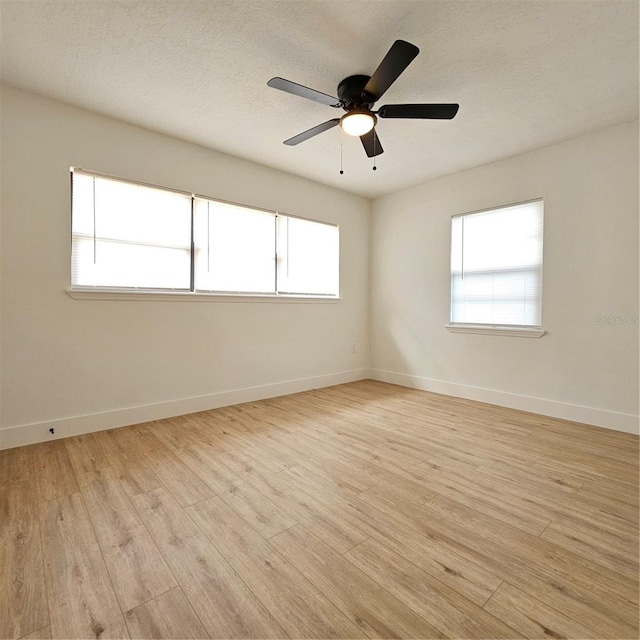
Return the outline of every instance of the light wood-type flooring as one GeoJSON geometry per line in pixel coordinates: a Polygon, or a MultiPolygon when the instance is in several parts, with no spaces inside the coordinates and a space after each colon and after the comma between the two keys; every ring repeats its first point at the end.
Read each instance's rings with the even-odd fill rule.
{"type": "Polygon", "coordinates": [[[1,581],[0,638],[638,638],[638,436],[370,381],[364,381],[0,452],[1,581]]]}

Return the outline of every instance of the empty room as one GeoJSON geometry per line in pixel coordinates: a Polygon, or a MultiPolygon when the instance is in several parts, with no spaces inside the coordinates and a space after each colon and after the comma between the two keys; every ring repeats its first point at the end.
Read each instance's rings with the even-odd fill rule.
{"type": "Polygon", "coordinates": [[[631,0],[1,0],[0,129],[0,639],[528,638],[639,638],[639,2],[631,0]]]}

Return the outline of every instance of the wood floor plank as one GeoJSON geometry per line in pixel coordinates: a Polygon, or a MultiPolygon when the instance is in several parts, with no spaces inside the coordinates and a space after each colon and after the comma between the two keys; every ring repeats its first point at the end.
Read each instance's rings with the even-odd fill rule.
{"type": "Polygon", "coordinates": [[[331,481],[357,493],[374,485],[379,480],[367,470],[365,461],[345,455],[335,456],[329,452],[321,450],[311,438],[301,444],[298,438],[296,444],[300,462],[304,461],[306,467],[315,473],[324,477],[331,481]]]}
{"type": "Polygon", "coordinates": [[[596,479],[603,478],[634,485],[637,479],[637,465],[626,465],[613,461],[607,464],[599,457],[584,455],[570,455],[565,447],[561,449],[548,447],[543,452],[551,454],[542,462],[536,463],[558,471],[569,471],[573,476],[577,474],[586,479],[596,479]]]}
{"type": "Polygon", "coordinates": [[[450,472],[464,474],[472,474],[477,469],[481,469],[484,465],[479,466],[474,466],[454,460],[453,459],[435,455],[420,463],[423,467],[438,470],[445,468],[450,472]]]}
{"type": "Polygon", "coordinates": [[[206,446],[215,448],[219,453],[233,448],[238,442],[238,430],[236,425],[231,425],[220,419],[220,415],[216,413],[212,415],[207,412],[201,412],[154,422],[152,432],[169,448],[175,451],[191,446],[206,446]]]}
{"type": "Polygon", "coordinates": [[[397,430],[387,436],[387,442],[391,443],[402,444],[423,452],[426,459],[434,458],[449,459],[469,466],[476,467],[486,462],[486,458],[479,454],[474,447],[455,445],[453,442],[445,443],[435,435],[431,438],[424,437],[423,435],[418,435],[413,431],[407,431],[397,430]]]}
{"type": "Polygon", "coordinates": [[[391,550],[377,540],[369,539],[348,552],[344,557],[348,559],[373,579],[388,589],[404,603],[450,638],[516,638],[520,635],[513,629],[468,600],[455,591],[391,550]]]}
{"type": "MultiPolygon", "coordinates": [[[[564,494],[558,498],[559,505],[565,508],[569,508],[573,507],[590,516],[595,513],[596,517],[603,515],[618,522],[623,521],[625,525],[632,525],[627,529],[630,532],[636,533],[639,519],[639,510],[638,505],[630,505],[616,498],[607,497],[600,495],[593,495],[586,492],[578,491],[575,496],[570,497],[564,494]]],[[[624,529],[616,523],[615,528],[622,530],[624,529]]]]}
{"type": "Polygon", "coordinates": [[[0,638],[19,638],[45,626],[49,621],[38,516],[38,507],[34,479],[17,482],[7,482],[0,484],[0,638]]]}
{"type": "Polygon", "coordinates": [[[279,446],[261,433],[253,433],[251,439],[247,438],[241,449],[254,457],[273,472],[276,473],[283,471],[297,465],[300,460],[292,458],[287,448],[279,446]]]}
{"type": "Polygon", "coordinates": [[[126,611],[135,607],[176,586],[176,582],[165,562],[111,469],[107,469],[81,474],[79,478],[82,494],[122,610],[126,611]]]}
{"type": "Polygon", "coordinates": [[[359,493],[344,485],[337,479],[334,480],[319,474],[311,468],[301,464],[278,473],[279,477],[283,478],[293,484],[297,487],[302,489],[310,483],[315,487],[321,485],[329,495],[346,495],[353,496],[359,493]]]}
{"type": "Polygon", "coordinates": [[[52,636],[50,626],[47,626],[37,631],[35,631],[28,635],[23,636],[21,640],[51,640],[52,636]]]}
{"type": "Polygon", "coordinates": [[[238,515],[220,499],[216,497],[193,505],[186,510],[211,541],[215,541],[216,546],[290,637],[299,638],[358,638],[367,636],[336,608],[302,575],[255,532],[250,529],[238,515]]]}
{"type": "Polygon", "coordinates": [[[637,636],[637,587],[621,576],[586,570],[578,556],[569,564],[559,556],[566,555],[553,545],[541,546],[539,539],[495,521],[494,525],[486,516],[445,498],[436,497],[430,501],[425,524],[444,535],[454,536],[457,550],[484,567],[490,567],[510,583],[553,608],[560,610],[604,637],[628,638],[637,636]],[[613,587],[616,576],[619,580],[617,587],[613,587]]]}
{"type": "MultiPolygon", "coordinates": [[[[629,619],[638,622],[635,614],[638,604],[638,579],[625,577],[571,551],[511,527],[506,528],[488,516],[440,496],[436,496],[425,505],[425,510],[432,514],[437,513],[452,521],[471,521],[475,532],[491,536],[493,540],[501,540],[512,557],[540,573],[555,578],[570,580],[573,586],[579,586],[596,594],[601,594],[602,599],[618,605],[620,617],[624,612],[631,611],[629,619]]],[[[487,549],[494,549],[492,545],[487,545],[487,549]]]]}
{"type": "MultiPolygon", "coordinates": [[[[525,483],[519,489],[504,483],[498,483],[480,474],[476,474],[469,478],[444,471],[425,471],[421,476],[428,486],[433,486],[438,493],[531,533],[538,536],[552,519],[562,519],[579,523],[597,522],[599,526],[615,533],[631,535],[637,532],[637,523],[627,519],[626,515],[606,511],[604,500],[598,509],[587,503],[576,494],[571,495],[562,492],[552,495],[542,491],[533,490],[525,483]]],[[[421,474],[420,465],[411,471],[417,475],[421,474]]]]}
{"type": "Polygon", "coordinates": [[[165,446],[173,451],[189,446],[201,446],[203,443],[203,437],[201,432],[197,427],[195,421],[189,419],[189,416],[178,417],[155,421],[151,425],[151,431],[155,437],[161,441],[165,446]]]}
{"type": "Polygon", "coordinates": [[[128,635],[106,567],[96,539],[81,494],[76,494],[49,501],[40,506],[40,518],[51,619],[51,630],[53,638],[127,638],[128,635]]]}
{"type": "Polygon", "coordinates": [[[561,522],[552,522],[540,537],[594,562],[634,580],[638,580],[639,574],[638,540],[626,540],[605,531],[594,530],[581,525],[567,526],[561,522]]]}
{"type": "Polygon", "coordinates": [[[10,449],[0,450],[0,483],[11,482],[18,482],[32,479],[34,475],[34,460],[33,456],[34,446],[26,446],[10,449]]]}
{"type": "MultiPolygon", "coordinates": [[[[628,637],[637,632],[637,623],[633,613],[637,607],[637,589],[627,580],[625,586],[614,587],[613,575],[606,576],[582,566],[582,560],[574,555],[568,567],[566,558],[556,557],[561,549],[550,546],[541,547],[538,538],[499,522],[484,515],[440,496],[436,496],[429,503],[428,514],[423,514],[419,510],[405,511],[405,517],[410,518],[412,512],[414,529],[428,539],[425,548],[430,554],[434,545],[443,553],[462,557],[471,565],[498,575],[550,605],[560,607],[576,619],[589,620],[592,628],[609,637],[613,631],[621,637],[628,637]]],[[[393,550],[422,567],[424,553],[412,546],[413,542],[410,537],[399,538],[398,530],[389,528],[391,534],[383,530],[373,536],[391,545],[393,550]]],[[[458,591],[467,585],[464,581],[458,591]]]]}
{"type": "Polygon", "coordinates": [[[398,637],[409,638],[441,638],[445,637],[440,631],[403,604],[380,584],[371,579],[342,556],[338,554],[309,532],[302,525],[298,525],[271,538],[270,543],[331,601],[340,610],[369,637],[382,638],[398,637]]]}
{"type": "Polygon", "coordinates": [[[285,633],[218,551],[209,541],[171,494],[166,489],[162,488],[132,497],[134,504],[182,589],[211,638],[282,638],[285,633]]]}
{"type": "Polygon", "coordinates": [[[231,491],[219,493],[222,500],[242,517],[244,521],[264,537],[268,538],[297,524],[297,521],[275,505],[262,494],[246,482],[240,481],[231,491]]]}
{"type": "Polygon", "coordinates": [[[637,508],[640,502],[640,495],[638,484],[631,484],[614,482],[600,477],[598,480],[593,480],[583,479],[581,488],[578,493],[581,495],[587,494],[594,497],[600,496],[619,501],[623,503],[637,508]]]}
{"type": "Polygon", "coordinates": [[[300,457],[304,462],[304,466],[318,475],[322,476],[331,481],[356,493],[360,492],[378,484],[381,479],[363,474],[361,468],[355,468],[346,463],[340,461],[332,460],[326,457],[323,458],[319,455],[313,455],[310,450],[300,457]]]}
{"type": "Polygon", "coordinates": [[[527,638],[553,639],[584,639],[601,637],[589,629],[561,612],[546,605],[509,584],[504,582],[486,603],[483,608],[500,619],[508,622],[511,627],[527,638]]]}
{"type": "Polygon", "coordinates": [[[150,433],[136,438],[140,453],[150,461],[150,466],[164,486],[173,494],[181,505],[185,506],[210,497],[216,494],[206,484],[157,439],[150,433]]]}
{"type": "Polygon", "coordinates": [[[242,403],[244,404],[222,407],[214,411],[204,411],[207,417],[206,421],[210,424],[213,423],[218,429],[222,427],[224,431],[231,435],[241,436],[244,433],[248,433],[253,429],[253,425],[247,426],[247,421],[244,417],[248,403],[242,403]]]}
{"type": "Polygon", "coordinates": [[[315,431],[323,441],[328,436],[339,446],[341,451],[351,454],[387,471],[393,471],[400,467],[410,467],[424,461],[426,454],[422,452],[399,451],[384,446],[383,442],[371,439],[368,441],[355,437],[352,433],[348,433],[348,428],[356,422],[353,418],[341,417],[340,420],[343,424],[342,428],[338,428],[333,424],[316,424],[315,431]]]}
{"type": "Polygon", "coordinates": [[[57,440],[33,445],[34,459],[37,493],[39,502],[44,502],[73,494],[79,491],[75,475],[63,440],[57,440]]]}
{"type": "Polygon", "coordinates": [[[556,476],[551,472],[544,474],[530,466],[526,467],[511,463],[497,462],[483,464],[475,469],[475,473],[468,475],[473,478],[476,474],[487,475],[521,488],[525,484],[528,488],[537,487],[543,488],[555,494],[560,491],[574,494],[582,487],[583,481],[565,478],[560,475],[556,476]]]}
{"type": "Polygon", "coordinates": [[[70,460],[77,475],[88,472],[100,470],[109,466],[109,460],[96,433],[90,433],[77,436],[63,440],[70,460]]]}
{"type": "Polygon", "coordinates": [[[220,460],[233,471],[296,521],[304,525],[338,552],[343,553],[368,537],[368,534],[351,520],[342,518],[336,514],[336,510],[311,499],[306,493],[297,489],[294,484],[289,483],[278,474],[274,474],[250,457],[234,451],[219,456],[220,460]]]}
{"type": "Polygon", "coordinates": [[[209,636],[180,588],[177,587],[125,613],[125,619],[132,639],[164,639],[169,640],[178,639],[208,639],[209,636]]]}
{"type": "Polygon", "coordinates": [[[583,482],[585,484],[592,483],[597,487],[603,486],[608,487],[614,486],[616,490],[630,491],[637,490],[638,486],[637,481],[631,480],[632,481],[612,477],[605,474],[596,473],[591,469],[585,469],[583,465],[578,465],[568,462],[564,462],[559,458],[547,458],[538,460],[533,466],[533,470],[538,470],[543,474],[552,474],[556,476],[583,482]]]}
{"type": "Polygon", "coordinates": [[[174,451],[175,455],[186,465],[216,494],[233,491],[240,482],[239,477],[231,471],[215,457],[221,452],[207,444],[201,446],[187,447],[174,451]]]}
{"type": "MultiPolygon", "coordinates": [[[[422,528],[420,532],[404,526],[391,524],[387,518],[380,518],[380,512],[376,513],[369,509],[373,529],[372,536],[428,573],[470,600],[480,606],[487,600],[500,583],[501,579],[490,565],[477,563],[475,558],[469,558],[450,536],[440,535],[432,529],[422,528]]],[[[367,512],[367,505],[363,505],[363,513],[367,512]]]]}
{"type": "MultiPolygon", "coordinates": [[[[390,510],[384,506],[377,508],[360,499],[360,496],[328,497],[321,484],[316,490],[310,482],[304,488],[310,497],[324,504],[331,504],[333,510],[356,524],[365,535],[377,537],[382,540],[414,562],[479,605],[484,603],[502,581],[489,571],[483,569],[454,552],[446,539],[441,540],[431,532],[427,532],[427,537],[411,519],[408,526],[402,523],[402,517],[394,510],[390,510]]],[[[419,512],[419,508],[414,502],[404,501],[405,508],[412,514],[419,512]]]]}
{"type": "Polygon", "coordinates": [[[436,493],[471,507],[499,520],[533,534],[538,535],[543,532],[550,522],[550,518],[544,516],[544,512],[529,503],[526,497],[514,496],[508,501],[504,498],[504,491],[498,494],[493,484],[483,485],[477,475],[469,479],[454,473],[421,469],[419,467],[411,470],[416,476],[436,493]]]}
{"type": "MultiPolygon", "coordinates": [[[[484,437],[459,428],[450,424],[447,417],[440,419],[435,418],[430,420],[429,429],[426,438],[430,448],[436,448],[443,447],[449,451],[465,452],[477,461],[516,462],[523,465],[532,464],[538,459],[540,454],[531,453],[527,448],[512,446],[521,439],[513,434],[505,435],[495,433],[489,425],[484,424],[482,428],[484,437]]],[[[417,425],[411,423],[400,427],[399,431],[420,438],[417,425]]],[[[473,460],[469,460],[468,464],[473,464],[473,460]]]]}
{"type": "Polygon", "coordinates": [[[582,433],[575,432],[575,427],[578,423],[573,423],[574,427],[568,426],[560,432],[553,432],[547,429],[538,429],[532,432],[528,440],[534,450],[538,449],[542,450],[555,449],[560,443],[565,448],[569,448],[571,452],[577,456],[597,457],[608,465],[609,463],[633,464],[633,459],[637,460],[638,452],[638,444],[631,442],[623,443],[621,439],[609,440],[598,432],[582,429],[582,433]]]}
{"type": "Polygon", "coordinates": [[[244,429],[236,423],[232,423],[222,415],[221,409],[201,412],[198,414],[190,414],[189,418],[194,420],[197,424],[203,439],[202,442],[216,449],[220,454],[242,445],[244,429]]]}
{"type": "Polygon", "coordinates": [[[297,435],[293,445],[299,453],[300,459],[305,461],[305,465],[317,473],[325,476],[329,479],[340,483],[358,492],[366,489],[378,483],[380,479],[381,470],[363,460],[352,455],[341,453],[335,445],[328,445],[313,435],[297,435]]]}
{"type": "Polygon", "coordinates": [[[128,495],[132,496],[161,487],[162,483],[151,467],[151,461],[146,460],[137,442],[137,433],[126,426],[125,428],[102,431],[95,434],[103,449],[111,467],[128,495]]]}

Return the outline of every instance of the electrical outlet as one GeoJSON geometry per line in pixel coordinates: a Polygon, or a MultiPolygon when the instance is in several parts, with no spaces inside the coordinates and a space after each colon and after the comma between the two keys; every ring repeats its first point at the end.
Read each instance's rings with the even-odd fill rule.
{"type": "Polygon", "coordinates": [[[356,343],[351,343],[351,351],[354,355],[355,354],[357,350],[356,343]]]}

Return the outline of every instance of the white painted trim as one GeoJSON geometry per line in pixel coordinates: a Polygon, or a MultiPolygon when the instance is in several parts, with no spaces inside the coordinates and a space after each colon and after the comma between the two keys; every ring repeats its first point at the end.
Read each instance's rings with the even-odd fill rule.
{"type": "Polygon", "coordinates": [[[367,369],[358,369],[313,377],[221,392],[208,395],[181,399],[149,405],[125,408],[93,414],[76,416],[0,429],[0,450],[114,428],[242,403],[355,381],[369,378],[367,369]],[[48,434],[50,427],[55,429],[55,435],[48,434]]]}
{"type": "Polygon", "coordinates": [[[500,335],[512,337],[539,338],[546,333],[542,328],[530,328],[486,325],[460,324],[449,324],[444,326],[451,332],[456,333],[469,333],[485,335],[500,335]]]}
{"type": "Polygon", "coordinates": [[[155,420],[226,406],[305,391],[369,378],[398,385],[456,397],[464,398],[630,433],[638,434],[638,416],[488,389],[377,369],[359,369],[320,376],[227,391],[201,396],[142,406],[121,409],[5,428],[0,428],[0,450],[155,420]],[[55,435],[49,435],[49,428],[55,428],[55,435]]]}
{"type": "Polygon", "coordinates": [[[83,300],[151,301],[181,301],[204,302],[267,302],[290,303],[335,303],[341,300],[340,296],[321,295],[285,294],[253,294],[231,293],[213,293],[182,291],[141,290],[85,288],[74,287],[66,290],[67,294],[74,299],[83,300]]]}
{"type": "Polygon", "coordinates": [[[483,402],[524,411],[634,434],[639,434],[639,416],[539,398],[439,380],[385,370],[371,369],[370,374],[371,379],[426,391],[483,402]]]}

